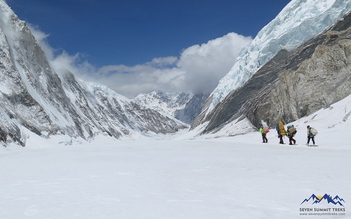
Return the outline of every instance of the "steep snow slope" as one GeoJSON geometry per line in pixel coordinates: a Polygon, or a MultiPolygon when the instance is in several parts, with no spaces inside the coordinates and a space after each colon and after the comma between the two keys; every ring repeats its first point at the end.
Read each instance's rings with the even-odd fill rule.
{"type": "Polygon", "coordinates": [[[143,132],[172,133],[188,126],[170,117],[162,115],[154,110],[146,108],[135,103],[109,89],[105,86],[77,81],[72,73],[67,71],[58,75],[50,65],[45,55],[25,22],[21,21],[6,4],[3,0],[0,0],[0,122],[0,141],[5,142],[15,141],[24,146],[26,141],[22,128],[24,127],[39,135],[47,137],[51,135],[65,134],[72,137],[81,137],[85,139],[89,139],[100,133],[105,133],[117,138],[135,131],[143,132]]]}
{"type": "Polygon", "coordinates": [[[251,44],[242,50],[234,65],[227,75],[220,81],[217,87],[212,93],[207,104],[207,113],[213,110],[216,105],[221,101],[232,91],[243,85],[254,73],[282,49],[291,50],[297,47],[312,37],[317,35],[335,23],[339,19],[351,10],[351,2],[344,0],[292,0],[278,15],[278,16],[262,29],[254,39],[251,44]]]}

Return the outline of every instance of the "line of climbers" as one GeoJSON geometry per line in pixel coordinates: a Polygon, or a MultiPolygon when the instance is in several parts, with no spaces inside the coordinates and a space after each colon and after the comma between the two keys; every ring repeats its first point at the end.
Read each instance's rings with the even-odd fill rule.
{"type": "MultiPolygon", "coordinates": [[[[284,144],[283,136],[287,136],[289,139],[289,145],[294,145],[296,144],[296,140],[294,138],[295,134],[296,136],[297,131],[296,127],[293,126],[295,125],[288,125],[286,131],[283,124],[281,121],[280,121],[276,123],[276,130],[278,135],[279,141],[280,144],[284,144]]],[[[308,147],[311,139],[314,146],[315,142],[314,138],[317,134],[318,133],[316,129],[308,125],[307,128],[307,142],[306,144],[308,147]]],[[[268,143],[268,139],[267,139],[266,135],[269,131],[269,127],[264,122],[263,125],[261,125],[259,130],[262,136],[263,143],[268,143]]]]}

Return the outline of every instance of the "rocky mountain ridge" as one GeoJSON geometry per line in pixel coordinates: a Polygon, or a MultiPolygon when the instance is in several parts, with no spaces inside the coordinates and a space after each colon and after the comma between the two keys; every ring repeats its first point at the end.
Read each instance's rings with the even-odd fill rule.
{"type": "MultiPolygon", "coordinates": [[[[333,26],[319,35],[311,39],[294,50],[290,51],[282,50],[272,59],[255,73],[243,86],[238,89],[233,91],[206,117],[203,113],[201,120],[206,120],[208,124],[202,133],[216,132],[232,120],[247,118],[251,123],[257,127],[264,121],[268,123],[269,126],[273,127],[276,121],[281,120],[288,123],[310,114],[322,108],[326,108],[351,94],[351,14],[349,13],[333,26]]],[[[192,128],[201,123],[198,119],[193,125],[192,128]]]]}
{"type": "MultiPolygon", "coordinates": [[[[202,111],[207,115],[231,92],[244,85],[252,76],[256,72],[261,68],[281,50],[284,49],[290,51],[295,49],[303,43],[321,33],[326,29],[333,25],[337,20],[342,18],[345,14],[351,10],[351,2],[343,0],[291,0],[275,18],[259,31],[257,35],[249,45],[242,50],[230,71],[220,80],[218,85],[207,100],[205,106],[202,111]]],[[[194,124],[206,122],[198,120],[202,117],[198,117],[194,124]]]]}
{"type": "Polygon", "coordinates": [[[105,86],[77,80],[73,74],[68,71],[58,74],[50,65],[45,55],[27,25],[17,17],[4,1],[0,0],[0,141],[4,143],[11,142],[17,142],[24,147],[27,138],[23,133],[24,128],[46,138],[52,135],[67,135],[73,138],[80,137],[84,139],[90,139],[100,133],[105,133],[116,138],[129,135],[134,132],[175,133],[178,129],[187,128],[186,124],[138,104],[116,93],[105,86]]]}

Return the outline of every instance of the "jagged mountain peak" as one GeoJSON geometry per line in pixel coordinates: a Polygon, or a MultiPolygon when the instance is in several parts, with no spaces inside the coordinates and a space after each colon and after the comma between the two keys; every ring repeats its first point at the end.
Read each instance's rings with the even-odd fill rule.
{"type": "Polygon", "coordinates": [[[209,94],[194,94],[181,92],[169,93],[161,91],[155,91],[145,94],[140,94],[132,100],[138,103],[154,109],[160,112],[162,112],[175,118],[187,124],[191,124],[196,117],[201,111],[201,109],[205,101],[209,94]]]}
{"type": "Polygon", "coordinates": [[[193,97],[193,94],[188,94],[181,92],[170,93],[157,90],[159,91],[155,91],[148,93],[144,93],[140,94],[136,97],[133,100],[138,103],[157,109],[166,113],[170,115],[174,115],[174,112],[179,109],[182,109],[187,102],[193,97]]]}
{"type": "Polygon", "coordinates": [[[154,110],[141,105],[134,102],[103,85],[77,80],[73,74],[68,72],[57,74],[48,61],[43,51],[25,23],[18,18],[3,0],[0,0],[0,122],[0,141],[5,142],[14,141],[24,146],[26,142],[26,137],[23,133],[24,128],[39,135],[47,137],[51,135],[64,134],[73,137],[81,137],[88,140],[101,132],[117,138],[137,132],[172,133],[180,129],[189,127],[183,123],[169,116],[163,115],[154,110]]]}

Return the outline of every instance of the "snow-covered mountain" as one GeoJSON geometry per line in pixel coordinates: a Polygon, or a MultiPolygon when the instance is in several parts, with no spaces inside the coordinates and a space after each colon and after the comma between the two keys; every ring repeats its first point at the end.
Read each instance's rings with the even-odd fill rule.
{"type": "Polygon", "coordinates": [[[133,100],[137,103],[167,114],[173,116],[174,116],[175,111],[180,110],[184,108],[186,104],[194,95],[192,94],[187,94],[182,92],[174,93],[168,93],[161,91],[152,91],[154,92],[140,94],[136,97],[133,100]]]}
{"type": "Polygon", "coordinates": [[[174,116],[176,118],[188,124],[191,124],[197,116],[201,113],[202,107],[209,95],[210,94],[196,94],[192,96],[192,97],[186,104],[183,109],[179,109],[175,111],[174,116]]]}
{"type": "Polygon", "coordinates": [[[4,142],[13,141],[25,146],[26,137],[23,133],[23,129],[28,129],[36,134],[47,137],[51,135],[64,134],[73,137],[80,137],[87,139],[94,137],[97,133],[104,133],[117,138],[137,132],[171,133],[188,126],[172,118],[140,105],[116,93],[105,86],[76,80],[73,74],[69,72],[57,74],[50,65],[45,55],[27,25],[17,17],[4,1],[0,0],[0,141],[4,142]]]}
{"type": "MultiPolygon", "coordinates": [[[[334,93],[339,90],[337,82],[347,83],[348,64],[349,60],[348,55],[342,55],[342,51],[348,50],[346,43],[344,48],[333,47],[330,38],[334,34],[333,30],[315,39],[311,39],[329,28],[351,10],[351,2],[338,0],[324,0],[320,1],[312,0],[294,0],[287,5],[276,18],[263,28],[249,46],[244,49],[231,70],[220,82],[218,86],[206,101],[201,114],[197,117],[192,125],[192,129],[206,123],[204,127],[205,132],[220,128],[238,118],[248,118],[255,127],[264,120],[274,124],[276,119],[287,122],[292,121],[314,112],[322,107],[326,107],[348,95],[348,89],[334,93]],[[321,51],[330,56],[340,56],[339,59],[329,59],[320,55],[321,51]],[[299,70],[299,66],[309,58],[308,67],[299,70]],[[343,74],[336,74],[330,77],[330,71],[339,71],[343,74]],[[311,98],[314,93],[318,93],[318,98],[311,98]],[[330,47],[321,46],[328,43],[330,47]],[[327,66],[334,66],[334,70],[327,66]],[[325,84],[332,81],[336,83],[325,84]],[[344,60],[344,66],[340,60],[344,60]],[[320,47],[319,52],[315,49],[320,47]],[[290,74],[295,74],[292,78],[290,74]]],[[[349,26],[349,21],[343,22],[344,28],[335,27],[336,34],[332,38],[342,42],[348,39],[344,32],[349,26]]]]}
{"type": "Polygon", "coordinates": [[[351,1],[343,0],[292,0],[274,19],[261,30],[250,44],[245,48],[241,52],[235,63],[227,75],[221,79],[217,87],[212,93],[207,101],[203,110],[208,114],[232,91],[238,88],[251,78],[253,74],[277,54],[280,50],[284,49],[289,51],[296,48],[311,38],[321,33],[327,28],[334,24],[338,19],[342,18],[345,14],[351,10],[351,1]]]}
{"type": "Polygon", "coordinates": [[[140,94],[132,100],[137,103],[148,107],[176,118],[179,120],[188,124],[191,124],[196,117],[201,112],[201,108],[209,94],[190,94],[181,92],[173,93],[168,93],[160,91],[155,91],[150,93],[144,94],[140,94]]]}

